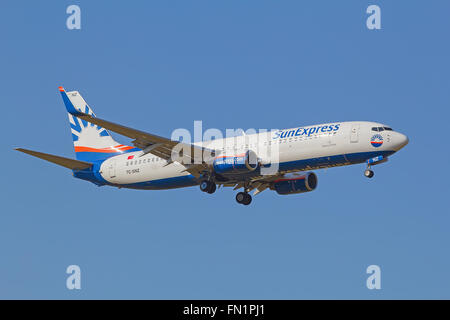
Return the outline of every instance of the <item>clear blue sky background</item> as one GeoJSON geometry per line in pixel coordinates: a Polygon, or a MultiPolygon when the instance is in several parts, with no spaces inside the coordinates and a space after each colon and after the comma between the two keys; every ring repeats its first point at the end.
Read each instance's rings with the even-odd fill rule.
{"type": "MultiPolygon", "coordinates": [[[[0,13],[0,83],[2,116],[0,246],[0,298],[91,298],[210,299],[395,298],[450,298],[448,140],[450,88],[449,1],[179,1],[2,1],[0,13]],[[193,128],[193,120],[203,120],[204,128],[285,128],[332,121],[369,120],[384,122],[409,136],[410,144],[385,164],[375,167],[376,175],[371,181],[363,176],[364,165],[317,171],[320,187],[313,193],[283,197],[266,190],[247,208],[236,203],[231,188],[207,196],[196,187],[169,191],[138,191],[99,187],[72,177],[70,171],[12,150],[17,145],[69,157],[75,157],[66,112],[57,89],[58,85],[81,92],[98,116],[168,137],[174,128],[193,128]],[[82,6],[82,30],[72,32],[66,28],[66,7],[72,3],[82,6]],[[66,290],[66,266],[77,263],[82,269],[82,291],[66,290]],[[382,31],[369,31],[366,27],[367,5],[378,4],[382,11],[382,31]],[[366,268],[375,263],[382,269],[382,290],[366,289],[366,268]]],[[[117,137],[123,144],[130,141],[117,137]]]]}

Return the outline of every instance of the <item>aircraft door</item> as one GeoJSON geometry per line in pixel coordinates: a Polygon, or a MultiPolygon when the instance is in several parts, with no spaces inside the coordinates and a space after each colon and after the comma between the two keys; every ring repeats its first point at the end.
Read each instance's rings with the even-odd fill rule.
{"type": "Polygon", "coordinates": [[[359,140],[359,124],[352,124],[351,126],[350,139],[350,143],[357,143],[359,140]]]}
{"type": "Polygon", "coordinates": [[[321,143],[322,147],[329,147],[337,145],[335,144],[337,143],[333,143],[332,139],[333,135],[332,133],[325,132],[327,133],[322,134],[319,136],[321,143]]]}
{"type": "Polygon", "coordinates": [[[115,178],[116,176],[116,162],[115,160],[111,160],[108,168],[109,176],[111,178],[115,178]]]}

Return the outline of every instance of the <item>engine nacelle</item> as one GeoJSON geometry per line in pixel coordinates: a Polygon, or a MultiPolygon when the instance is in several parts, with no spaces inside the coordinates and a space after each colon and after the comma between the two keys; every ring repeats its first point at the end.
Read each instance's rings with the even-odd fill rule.
{"type": "Polygon", "coordinates": [[[242,154],[230,156],[220,156],[215,159],[213,163],[213,167],[215,171],[220,174],[233,174],[251,172],[255,170],[259,167],[258,159],[255,152],[249,150],[242,154]]]}
{"type": "Polygon", "coordinates": [[[317,186],[317,177],[314,172],[309,172],[305,173],[301,172],[302,173],[295,173],[285,174],[282,178],[277,180],[272,183],[271,189],[274,189],[279,195],[295,194],[313,191],[317,186]]]}

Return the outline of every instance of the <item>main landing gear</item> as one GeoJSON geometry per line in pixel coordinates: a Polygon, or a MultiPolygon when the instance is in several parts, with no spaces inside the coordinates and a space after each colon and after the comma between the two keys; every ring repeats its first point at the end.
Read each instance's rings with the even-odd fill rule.
{"type": "Polygon", "coordinates": [[[251,195],[246,192],[238,192],[236,196],[236,200],[239,204],[248,205],[251,203],[252,199],[251,195]]]}
{"type": "MultiPolygon", "coordinates": [[[[214,181],[205,179],[200,182],[200,190],[207,193],[211,194],[215,192],[216,190],[216,184],[214,181]]],[[[236,198],[236,200],[239,204],[248,205],[252,202],[252,198],[250,194],[248,192],[249,188],[245,188],[244,190],[246,191],[237,193],[236,198]]]]}
{"type": "Polygon", "coordinates": [[[200,184],[200,189],[201,191],[206,192],[210,194],[214,193],[216,190],[216,185],[213,181],[209,180],[203,180],[200,184]]]}
{"type": "Polygon", "coordinates": [[[252,190],[248,187],[250,187],[249,181],[245,182],[243,187],[244,191],[242,192],[238,192],[236,195],[236,200],[239,204],[248,205],[252,202],[252,198],[248,191],[252,190]]]}

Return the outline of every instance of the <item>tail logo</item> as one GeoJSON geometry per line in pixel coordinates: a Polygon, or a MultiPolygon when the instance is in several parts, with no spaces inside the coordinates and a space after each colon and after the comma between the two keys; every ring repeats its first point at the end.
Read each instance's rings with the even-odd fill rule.
{"type": "MultiPolygon", "coordinates": [[[[109,136],[108,132],[103,128],[96,125],[80,119],[76,117],[69,114],[69,117],[73,140],[78,142],[83,136],[92,137],[102,137],[109,136]]],[[[90,108],[86,105],[84,111],[80,109],[80,111],[90,115],[95,116],[90,108]]]]}

